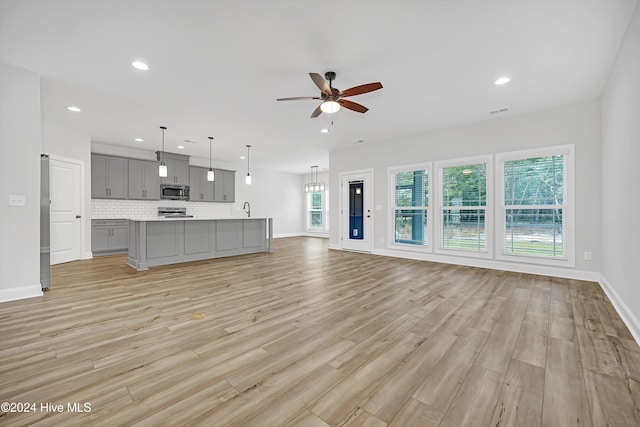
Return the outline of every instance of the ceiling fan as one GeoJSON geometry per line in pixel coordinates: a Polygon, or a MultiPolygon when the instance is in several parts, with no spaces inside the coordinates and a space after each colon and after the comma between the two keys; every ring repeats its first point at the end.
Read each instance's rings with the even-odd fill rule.
{"type": "Polygon", "coordinates": [[[331,85],[337,74],[332,71],[326,71],[324,80],[319,73],[309,73],[311,78],[321,91],[320,96],[314,97],[300,97],[278,98],[277,101],[301,100],[311,99],[318,100],[322,100],[322,102],[313,112],[310,117],[315,118],[319,116],[322,112],[329,113],[335,113],[342,107],[361,113],[367,112],[368,108],[357,103],[342,98],[363,94],[381,89],[383,87],[380,82],[370,83],[357,86],[341,91],[331,85]]]}

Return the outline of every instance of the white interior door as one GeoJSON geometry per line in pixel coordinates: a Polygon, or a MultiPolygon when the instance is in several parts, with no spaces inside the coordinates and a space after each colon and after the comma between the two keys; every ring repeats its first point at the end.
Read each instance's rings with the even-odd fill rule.
{"type": "Polygon", "coordinates": [[[343,174],[341,177],[342,204],[341,209],[341,246],[344,249],[368,252],[372,252],[373,236],[373,214],[372,210],[373,194],[373,180],[371,171],[364,171],[362,172],[343,174]]]}
{"type": "Polygon", "coordinates": [[[81,259],[81,164],[70,161],[51,158],[49,170],[50,178],[50,226],[51,265],[81,259]]]}

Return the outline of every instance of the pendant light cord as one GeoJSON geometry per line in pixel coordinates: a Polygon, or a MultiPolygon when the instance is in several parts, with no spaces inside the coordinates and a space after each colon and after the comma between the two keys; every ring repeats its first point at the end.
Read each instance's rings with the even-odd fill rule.
{"type": "Polygon", "coordinates": [[[212,169],[212,142],[214,138],[212,137],[208,137],[210,141],[210,154],[209,158],[210,162],[209,169],[212,169]]]}

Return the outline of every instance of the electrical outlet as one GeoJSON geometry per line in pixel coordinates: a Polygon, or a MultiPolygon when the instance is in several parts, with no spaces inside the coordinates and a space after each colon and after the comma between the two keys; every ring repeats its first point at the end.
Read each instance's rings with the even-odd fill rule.
{"type": "Polygon", "coordinates": [[[589,251],[585,251],[584,254],[584,260],[590,261],[591,259],[592,261],[592,253],[589,251]]]}
{"type": "Polygon", "coordinates": [[[9,198],[9,206],[25,206],[25,196],[23,195],[10,195],[9,198]]]}

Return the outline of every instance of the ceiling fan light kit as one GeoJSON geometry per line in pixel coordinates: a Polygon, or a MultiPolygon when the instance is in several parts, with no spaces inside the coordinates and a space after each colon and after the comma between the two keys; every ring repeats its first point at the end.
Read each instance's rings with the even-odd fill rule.
{"type": "Polygon", "coordinates": [[[310,99],[323,101],[313,112],[310,117],[315,118],[324,113],[332,114],[338,111],[341,107],[361,113],[367,112],[368,108],[364,106],[342,98],[363,94],[381,89],[383,87],[380,82],[370,83],[357,86],[341,91],[331,85],[337,74],[332,71],[327,71],[323,77],[317,73],[309,73],[312,80],[321,91],[320,96],[314,97],[300,97],[278,98],[277,101],[304,100],[310,99]]]}
{"type": "Polygon", "coordinates": [[[321,104],[320,108],[322,112],[330,114],[335,113],[340,110],[340,105],[338,102],[332,101],[326,101],[321,104]]]}

